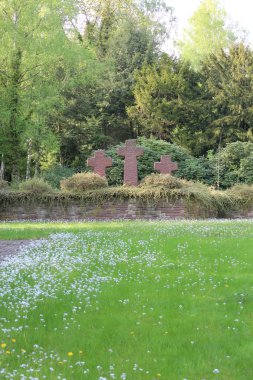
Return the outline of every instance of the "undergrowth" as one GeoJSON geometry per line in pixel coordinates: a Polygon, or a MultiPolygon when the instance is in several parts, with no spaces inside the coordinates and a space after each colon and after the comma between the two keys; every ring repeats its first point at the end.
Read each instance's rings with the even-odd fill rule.
{"type": "Polygon", "coordinates": [[[133,200],[154,205],[160,202],[173,202],[180,200],[186,203],[188,207],[194,207],[198,206],[207,210],[212,210],[218,217],[224,217],[232,211],[244,208],[245,209],[250,208],[253,204],[253,190],[252,186],[242,187],[236,187],[226,191],[215,191],[200,183],[187,182],[187,185],[177,188],[168,188],[164,186],[158,186],[154,187],[148,186],[133,187],[129,186],[107,187],[90,191],[85,191],[81,193],[59,191],[54,193],[48,192],[43,193],[26,191],[20,191],[0,190],[0,207],[4,207],[15,204],[46,204],[50,205],[55,204],[59,204],[66,205],[72,202],[78,202],[83,205],[88,204],[101,205],[105,202],[114,202],[128,200],[133,200]]]}

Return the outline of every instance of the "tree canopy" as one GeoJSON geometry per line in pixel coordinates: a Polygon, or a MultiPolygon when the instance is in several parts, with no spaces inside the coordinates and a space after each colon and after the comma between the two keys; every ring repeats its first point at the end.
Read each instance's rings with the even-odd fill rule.
{"type": "Polygon", "coordinates": [[[184,34],[182,40],[178,42],[181,55],[184,60],[189,61],[191,65],[195,70],[199,69],[202,61],[206,59],[208,55],[218,53],[222,49],[228,48],[235,42],[236,38],[235,33],[232,28],[228,25],[226,12],[218,0],[203,0],[198,8],[188,21],[188,27],[184,30],[184,34]]]}
{"type": "MultiPolygon", "coordinates": [[[[173,10],[163,0],[62,0],[0,0],[0,138],[1,178],[14,181],[42,174],[58,183],[61,176],[87,169],[85,163],[88,156],[96,149],[110,149],[130,138],[146,139],[145,144],[155,140],[162,154],[163,141],[187,152],[188,156],[181,165],[180,174],[188,179],[195,178],[212,184],[217,176],[215,167],[219,167],[219,181],[224,188],[236,181],[252,181],[250,158],[253,153],[241,144],[251,144],[253,119],[253,53],[251,48],[238,39],[236,32],[229,25],[225,11],[217,0],[203,0],[199,8],[189,20],[189,25],[182,40],[178,42],[180,49],[179,57],[165,53],[163,42],[171,38],[170,31],[174,24],[173,10]],[[245,153],[231,178],[223,172],[221,154],[227,145],[236,150],[245,148],[245,153]]],[[[143,176],[146,172],[144,159],[142,168],[143,176]]],[[[150,160],[149,169],[153,166],[150,160]]]]}

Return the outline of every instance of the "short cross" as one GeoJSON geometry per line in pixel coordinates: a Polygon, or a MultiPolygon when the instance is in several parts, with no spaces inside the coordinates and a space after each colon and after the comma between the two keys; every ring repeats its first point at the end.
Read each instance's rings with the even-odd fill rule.
{"type": "Polygon", "coordinates": [[[107,176],[106,175],[106,168],[112,166],[112,160],[110,157],[106,157],[104,150],[98,150],[97,152],[96,150],[94,157],[89,158],[87,161],[87,165],[93,168],[93,172],[103,177],[107,176]]]}
{"type": "Polygon", "coordinates": [[[154,164],[154,168],[157,172],[158,171],[163,174],[170,174],[174,171],[178,169],[178,165],[176,162],[172,162],[171,159],[172,158],[168,155],[164,155],[162,156],[161,157],[161,161],[159,162],[155,162],[154,164]]]}
{"type": "Polygon", "coordinates": [[[127,140],[126,142],[126,146],[117,150],[117,154],[121,156],[125,157],[124,164],[124,184],[128,185],[137,186],[138,184],[137,158],[138,157],[144,154],[144,150],[145,149],[136,147],[136,140],[127,140]]]}

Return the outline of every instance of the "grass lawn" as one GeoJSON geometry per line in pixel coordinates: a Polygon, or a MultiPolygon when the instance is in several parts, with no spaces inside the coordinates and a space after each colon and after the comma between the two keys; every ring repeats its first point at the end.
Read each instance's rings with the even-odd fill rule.
{"type": "Polygon", "coordinates": [[[45,223],[0,223],[0,239],[42,238],[15,257],[0,264],[0,379],[126,380],[184,380],[209,380],[213,379],[232,380],[253,380],[253,221],[184,221],[178,222],[45,223]]]}

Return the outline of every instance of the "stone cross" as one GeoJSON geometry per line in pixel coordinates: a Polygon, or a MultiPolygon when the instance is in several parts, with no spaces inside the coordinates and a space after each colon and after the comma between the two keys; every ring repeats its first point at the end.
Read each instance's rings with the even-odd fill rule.
{"type": "Polygon", "coordinates": [[[170,174],[174,171],[178,169],[178,165],[176,162],[172,162],[171,159],[172,158],[168,155],[164,155],[162,156],[161,157],[161,161],[159,162],[155,162],[154,165],[154,169],[162,174],[170,174]]]}
{"type": "Polygon", "coordinates": [[[144,150],[145,149],[136,147],[136,140],[127,140],[126,142],[126,146],[118,149],[117,152],[118,155],[125,157],[124,164],[124,184],[128,185],[137,186],[138,184],[137,158],[138,157],[144,154],[144,150]]]}
{"type": "Polygon", "coordinates": [[[106,168],[112,166],[112,160],[110,157],[106,157],[104,150],[97,150],[95,153],[94,157],[89,158],[87,161],[87,165],[93,168],[93,172],[103,177],[107,176],[106,175],[106,168]]]}

